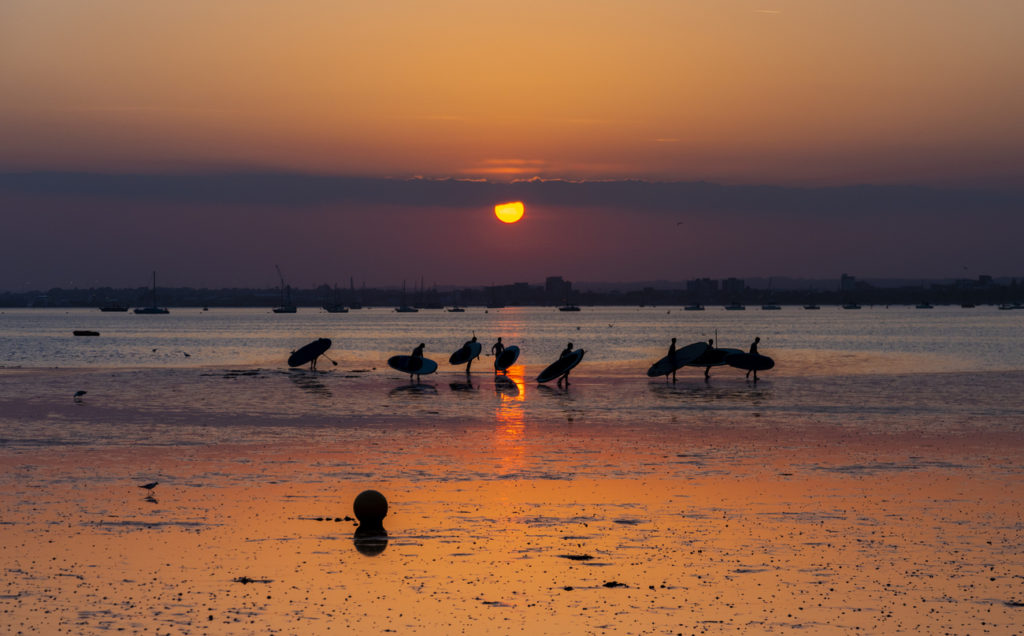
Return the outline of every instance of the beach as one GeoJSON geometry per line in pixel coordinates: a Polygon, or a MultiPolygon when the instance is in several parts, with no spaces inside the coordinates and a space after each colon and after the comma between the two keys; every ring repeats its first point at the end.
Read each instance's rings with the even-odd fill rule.
{"type": "MultiPolygon", "coordinates": [[[[675,384],[645,377],[634,339],[624,338],[620,357],[579,366],[567,391],[531,382],[544,363],[528,349],[507,380],[496,379],[484,357],[469,376],[449,366],[418,384],[377,364],[374,355],[339,352],[337,367],[321,364],[321,373],[262,364],[69,364],[57,368],[16,364],[0,370],[0,526],[3,530],[1,620],[10,633],[375,633],[607,633],[650,634],[808,631],[812,633],[1019,633],[1024,616],[1022,537],[1024,372],[1013,369],[1016,359],[951,361],[944,351],[831,350],[780,345],[798,328],[764,337],[779,366],[753,384],[736,369],[686,370],[675,384]],[[365,489],[379,490],[389,500],[386,541],[355,542],[352,500],[365,489]],[[806,369],[819,360],[843,360],[843,373],[806,369]],[[158,481],[151,494],[138,486],[158,481]]],[[[581,317],[583,336],[620,316],[581,317]]],[[[580,341],[598,354],[593,338],[580,341]]]]}

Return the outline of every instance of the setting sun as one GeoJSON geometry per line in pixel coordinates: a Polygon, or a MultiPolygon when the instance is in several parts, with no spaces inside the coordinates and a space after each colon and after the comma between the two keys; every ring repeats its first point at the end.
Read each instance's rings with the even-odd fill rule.
{"type": "Polygon", "coordinates": [[[496,217],[502,222],[511,224],[519,221],[524,216],[524,206],[522,202],[510,202],[495,205],[494,210],[496,217]]]}

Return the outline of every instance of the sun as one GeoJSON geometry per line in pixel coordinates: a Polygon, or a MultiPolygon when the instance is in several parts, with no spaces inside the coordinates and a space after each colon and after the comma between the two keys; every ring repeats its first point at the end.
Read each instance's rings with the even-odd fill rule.
{"type": "Polygon", "coordinates": [[[513,202],[503,203],[495,205],[494,210],[495,216],[502,222],[510,224],[515,223],[522,219],[524,212],[524,203],[518,202],[513,202]]]}

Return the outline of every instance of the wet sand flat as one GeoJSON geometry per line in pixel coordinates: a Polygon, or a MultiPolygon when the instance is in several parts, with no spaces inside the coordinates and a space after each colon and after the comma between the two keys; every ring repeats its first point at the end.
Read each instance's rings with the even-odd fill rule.
{"type": "MultiPolygon", "coordinates": [[[[629,633],[786,632],[799,627],[813,633],[885,632],[1016,633],[1023,623],[1024,445],[1012,415],[963,418],[958,426],[935,426],[929,416],[868,410],[855,427],[835,417],[773,410],[769,382],[758,406],[725,391],[708,400],[743,405],[710,412],[644,412],[634,418],[609,419],[568,401],[601,389],[584,376],[576,393],[548,398],[559,408],[531,411],[487,387],[495,409],[469,416],[481,399],[438,383],[446,402],[427,392],[399,392],[397,418],[385,407],[351,416],[306,411],[300,423],[262,408],[241,416],[203,409],[203,395],[163,417],[122,393],[117,408],[6,392],[0,457],[0,566],[5,574],[0,597],[0,620],[10,633],[90,633],[110,631],[169,633],[382,633],[629,633]],[[379,489],[389,500],[388,541],[371,557],[355,549],[351,502],[365,488],[379,489]],[[138,485],[159,480],[150,502],[138,485]]],[[[388,396],[393,380],[339,382],[336,375],[317,380],[336,395],[347,389],[388,396]]],[[[660,388],[640,384],[648,400],[661,401],[660,388]]],[[[303,396],[317,394],[282,379],[303,396]]]]}

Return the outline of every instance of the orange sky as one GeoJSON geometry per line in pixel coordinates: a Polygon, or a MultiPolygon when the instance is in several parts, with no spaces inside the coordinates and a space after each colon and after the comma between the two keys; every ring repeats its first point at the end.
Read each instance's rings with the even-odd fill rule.
{"type": "Polygon", "coordinates": [[[450,0],[361,3],[330,0],[183,0],[169,4],[123,0],[4,0],[0,9],[0,172],[41,169],[149,172],[252,168],[374,176],[641,178],[758,183],[906,182],[976,184],[1020,183],[1024,174],[1024,82],[1022,78],[1024,3],[1016,0],[959,1],[694,0],[517,2],[500,4],[450,0]]]}

